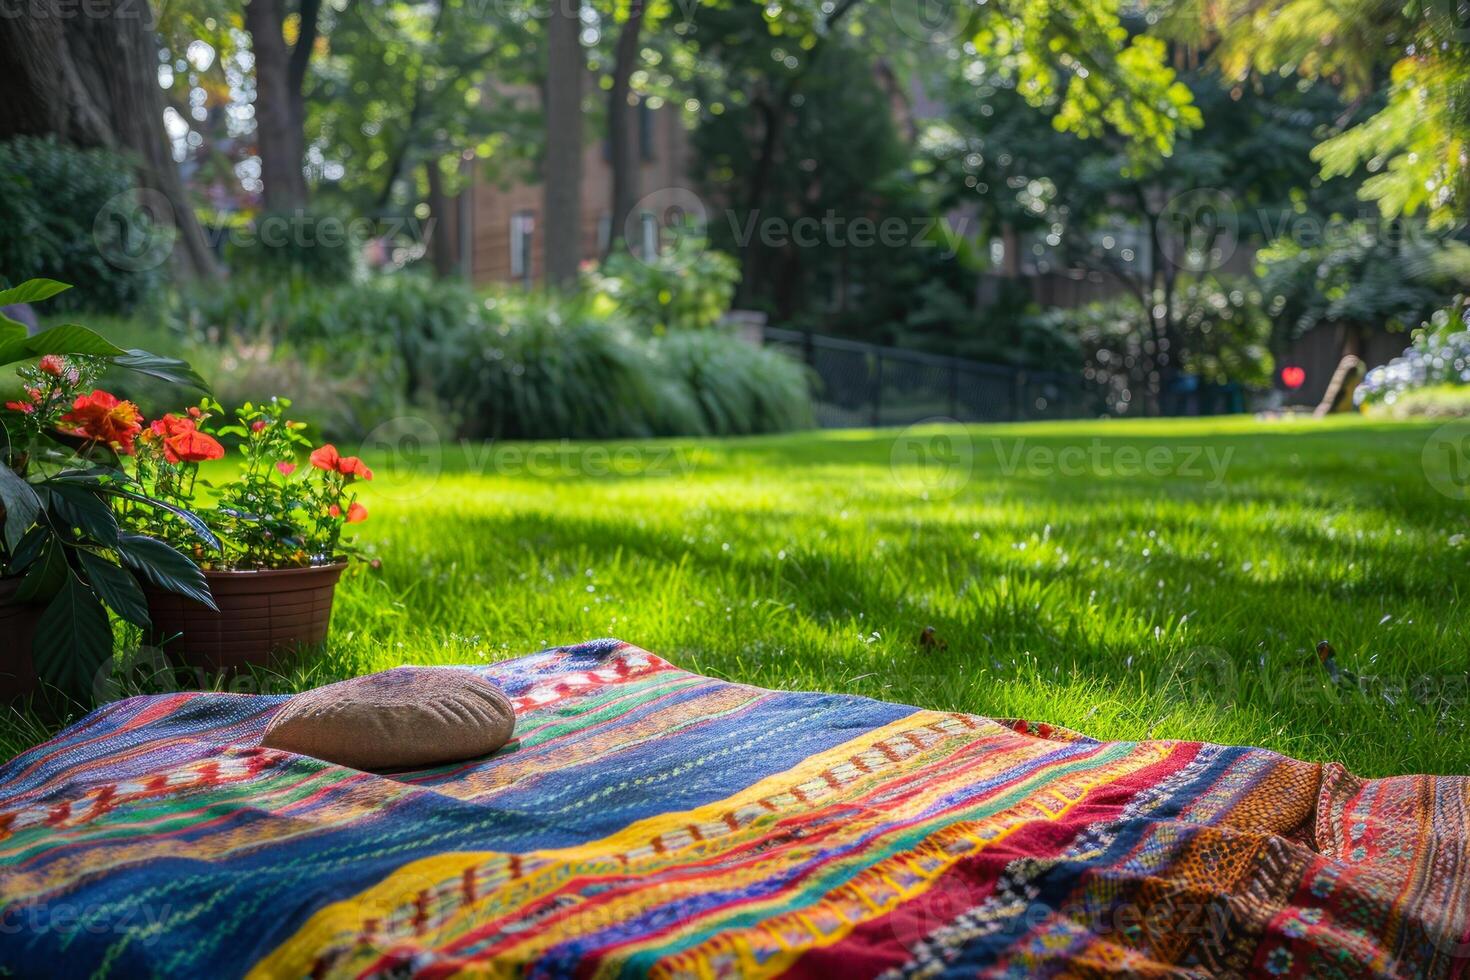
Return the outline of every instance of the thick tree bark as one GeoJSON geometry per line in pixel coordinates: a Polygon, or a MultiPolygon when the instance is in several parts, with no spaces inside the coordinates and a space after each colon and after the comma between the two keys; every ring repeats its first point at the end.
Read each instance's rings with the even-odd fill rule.
{"type": "Polygon", "coordinates": [[[639,60],[639,49],[644,11],[644,0],[630,0],[629,10],[615,46],[612,82],[609,94],[607,121],[611,167],[611,211],[610,232],[607,247],[609,254],[624,237],[627,222],[639,198],[640,154],[638,135],[638,110],[629,100],[631,75],[639,60]]]}
{"type": "Polygon", "coordinates": [[[134,162],[140,187],[163,198],[172,214],[160,217],[173,222],[177,236],[171,258],[181,275],[212,276],[217,268],[182,183],[163,126],[164,98],[157,82],[157,49],[149,6],[126,0],[97,0],[82,10],[72,5],[64,9],[54,0],[31,0],[19,16],[0,18],[0,73],[10,90],[0,104],[0,138],[23,135],[52,135],[62,142],[85,148],[104,147],[124,154],[134,162]]]}
{"type": "MultiPolygon", "coordinates": [[[[250,35],[254,60],[256,95],[254,103],[257,151],[260,158],[264,205],[270,211],[288,211],[303,207],[308,199],[303,167],[304,153],[303,109],[300,89],[292,90],[293,78],[300,84],[311,48],[297,48],[306,52],[299,67],[294,67],[296,53],[286,44],[283,34],[285,11],[284,0],[249,0],[244,9],[244,24],[250,35]]],[[[315,33],[315,19],[313,15],[312,38],[315,33]]]]}
{"type": "Polygon", "coordinates": [[[550,285],[562,285],[575,281],[579,263],[582,126],[580,102],[583,67],[579,35],[581,27],[577,0],[553,0],[547,24],[547,73],[544,108],[546,127],[544,178],[544,267],[546,282],[550,285]]]}

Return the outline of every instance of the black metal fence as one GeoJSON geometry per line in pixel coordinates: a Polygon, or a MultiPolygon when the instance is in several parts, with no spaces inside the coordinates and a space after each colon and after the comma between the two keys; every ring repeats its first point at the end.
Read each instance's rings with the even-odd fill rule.
{"type": "Polygon", "coordinates": [[[1076,418],[1100,415],[1103,407],[1095,392],[1079,375],[1034,371],[765,326],[762,333],[766,344],[783,350],[808,364],[818,379],[815,394],[817,424],[826,427],[893,426],[941,417],[970,422],[1076,418]]]}

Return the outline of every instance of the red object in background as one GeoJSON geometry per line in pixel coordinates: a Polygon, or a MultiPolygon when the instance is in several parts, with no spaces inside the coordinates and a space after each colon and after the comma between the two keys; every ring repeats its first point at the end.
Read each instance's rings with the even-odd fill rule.
{"type": "Polygon", "coordinates": [[[1304,369],[1298,366],[1293,366],[1284,367],[1281,372],[1281,379],[1286,386],[1291,389],[1298,389],[1305,381],[1306,373],[1304,369]]]}

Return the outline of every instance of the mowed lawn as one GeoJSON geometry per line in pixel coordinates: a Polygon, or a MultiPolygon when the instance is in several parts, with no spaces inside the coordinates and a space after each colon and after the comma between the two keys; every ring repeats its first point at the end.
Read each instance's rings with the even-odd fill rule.
{"type": "MultiPolygon", "coordinates": [[[[763,686],[853,693],[940,709],[1049,721],[1105,739],[1182,738],[1259,745],[1311,760],[1341,760],[1357,773],[1470,772],[1470,627],[1463,598],[1470,547],[1470,504],[1438,491],[1421,458],[1435,425],[1335,422],[1228,420],[1117,421],[810,433],[770,438],[601,444],[438,445],[427,428],[403,424],[361,450],[379,472],[364,496],[373,517],[358,532],[382,563],[353,571],[340,590],[330,645],[261,682],[290,690],[404,663],[478,663],[599,636],[619,636],[696,671],[763,686]],[[1321,639],[1333,643],[1343,675],[1335,684],[1313,652],[1321,639]],[[928,626],[938,643],[919,642],[928,626]]],[[[20,723],[5,740],[11,750],[45,733],[20,723]]]]}

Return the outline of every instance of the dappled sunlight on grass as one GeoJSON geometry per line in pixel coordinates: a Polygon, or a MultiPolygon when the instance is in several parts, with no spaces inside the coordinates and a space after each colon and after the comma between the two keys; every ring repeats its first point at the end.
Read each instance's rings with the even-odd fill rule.
{"type": "Polygon", "coordinates": [[[1228,419],[1027,425],[924,430],[946,436],[967,473],[924,497],[890,431],[854,431],[702,443],[654,442],[553,446],[557,464],[495,468],[483,447],[449,450],[441,470],[375,482],[366,534],[385,562],[381,571],[355,574],[344,589],[334,640],[362,670],[400,663],[491,659],[599,635],[618,635],[696,669],[760,685],[845,690],[933,707],[1039,718],[1106,738],[1184,737],[1259,744],[1311,758],[1339,758],[1366,773],[1470,769],[1470,734],[1466,730],[1466,638],[1458,601],[1470,512],[1426,483],[1418,457],[1429,428],[1358,422],[1272,423],[1228,419]],[[1108,460],[1124,447],[1166,458],[1177,472],[1103,471],[1089,458],[1082,473],[1043,472],[1026,461],[1029,450],[1097,447],[1108,460]],[[1318,639],[1331,639],[1342,665],[1360,676],[1357,688],[1332,687],[1312,652],[1318,639]],[[915,637],[930,624],[947,644],[943,651],[920,649],[915,637]],[[1184,465],[1213,448],[1222,468],[1184,465]]]}
{"type": "Polygon", "coordinates": [[[528,464],[530,444],[456,447],[406,468],[385,461],[365,495],[372,517],[360,532],[383,566],[352,570],[340,588],[331,642],[284,672],[290,689],[403,663],[481,662],[598,636],[617,635],[698,671],[769,687],[845,691],[929,707],[1045,720],[1103,738],[1169,737],[1256,744],[1310,759],[1340,759],[1362,774],[1470,770],[1467,633],[1460,594],[1470,550],[1470,507],[1435,492],[1420,470],[1419,453],[1432,427],[1359,422],[1265,423],[1235,419],[1047,424],[919,430],[946,438],[938,470],[897,443],[915,433],[859,431],[720,441],[542,445],[551,464],[528,464]],[[1090,457],[1080,474],[1033,466],[1068,446],[1114,461],[1124,446],[1169,462],[1168,471],[1099,470],[1090,457]],[[1334,686],[1312,652],[1323,638],[1357,683],[1334,686]],[[946,648],[921,648],[916,637],[932,625],[946,648]],[[1185,465],[1212,448],[1223,469],[1185,465]]]}

